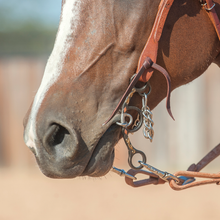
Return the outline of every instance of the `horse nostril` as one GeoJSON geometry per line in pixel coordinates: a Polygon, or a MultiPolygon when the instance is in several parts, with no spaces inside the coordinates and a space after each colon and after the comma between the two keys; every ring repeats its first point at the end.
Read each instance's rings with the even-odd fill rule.
{"type": "Polygon", "coordinates": [[[65,140],[66,138],[67,140],[70,135],[70,134],[68,130],[62,126],[54,123],[54,124],[51,125],[45,135],[43,140],[44,146],[46,149],[48,153],[52,153],[56,146],[61,145],[65,140]]]}
{"type": "Polygon", "coordinates": [[[51,125],[53,126],[53,130],[54,130],[50,137],[49,144],[50,142],[50,146],[54,146],[58,145],[62,143],[66,135],[70,135],[70,134],[67,129],[60,125],[54,124],[55,125],[51,125]]]}

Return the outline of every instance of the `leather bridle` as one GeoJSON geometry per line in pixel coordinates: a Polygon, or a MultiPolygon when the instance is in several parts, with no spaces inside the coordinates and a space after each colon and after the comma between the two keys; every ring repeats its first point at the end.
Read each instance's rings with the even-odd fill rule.
{"type": "MultiPolygon", "coordinates": [[[[126,116],[133,117],[126,113],[129,108],[128,104],[129,104],[131,98],[136,91],[142,96],[142,110],[140,110],[136,107],[133,107],[134,110],[137,110],[139,115],[143,114],[148,121],[145,125],[146,132],[151,132],[153,123],[150,110],[147,104],[147,94],[134,87],[138,81],[144,82],[147,85],[155,69],[156,70],[162,73],[166,79],[167,85],[166,107],[169,114],[173,119],[173,117],[170,106],[171,80],[167,71],[156,63],[157,60],[158,46],[162,33],[167,16],[174,0],[161,0],[158,9],[157,15],[150,35],[138,61],[138,65],[137,72],[132,79],[127,89],[110,117],[104,124],[106,124],[112,119],[122,106],[121,114],[123,115],[122,122],[117,124],[122,125],[122,133],[129,152],[129,158],[128,162],[132,169],[127,172],[113,167],[113,171],[122,176],[125,176],[126,183],[134,187],[152,184],[161,184],[168,181],[172,189],[179,190],[185,189],[190,187],[212,183],[216,183],[219,184],[220,180],[220,174],[211,174],[198,172],[203,168],[220,154],[220,144],[217,146],[198,163],[190,166],[187,171],[180,171],[173,175],[167,172],[160,171],[146,163],[146,157],[144,153],[134,148],[131,143],[128,137],[128,133],[136,131],[140,128],[143,122],[143,119],[137,121],[134,129],[129,129],[132,122],[126,123],[124,119],[126,116]],[[142,155],[142,161],[138,161],[141,165],[137,167],[133,165],[132,160],[133,156],[138,153],[142,155]],[[136,178],[135,175],[139,173],[150,175],[149,179],[133,182],[136,178]],[[207,180],[195,181],[195,177],[207,178],[207,180]],[[141,170],[143,167],[147,168],[150,171],[141,170]]],[[[199,0],[202,6],[206,11],[215,29],[220,41],[220,22],[215,9],[215,3],[211,0],[199,0]]],[[[146,138],[152,139],[153,133],[146,138]]]]}
{"type": "MultiPolygon", "coordinates": [[[[160,40],[166,19],[170,9],[174,1],[175,0],[161,0],[159,5],[157,14],[151,33],[143,50],[140,56],[138,63],[137,73],[129,85],[111,116],[109,118],[104,124],[106,124],[113,118],[120,108],[122,104],[131,91],[138,81],[145,82],[145,83],[149,81],[153,73],[154,68],[159,71],[163,74],[166,79],[167,83],[167,91],[166,106],[169,114],[173,118],[170,107],[170,96],[171,90],[170,86],[171,82],[169,75],[165,69],[160,66],[156,64],[158,49],[159,40],[160,40]]],[[[202,7],[206,10],[209,17],[212,22],[218,36],[220,41],[220,22],[217,14],[215,8],[215,3],[211,0],[199,0],[202,7]]]]}

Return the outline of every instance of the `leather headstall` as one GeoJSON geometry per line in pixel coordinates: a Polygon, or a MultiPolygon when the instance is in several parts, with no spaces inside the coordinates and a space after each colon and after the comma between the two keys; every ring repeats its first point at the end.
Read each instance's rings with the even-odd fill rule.
{"type": "MultiPolygon", "coordinates": [[[[127,96],[128,96],[132,89],[138,81],[144,82],[148,82],[153,74],[154,70],[157,70],[163,74],[166,79],[167,85],[166,107],[168,112],[170,116],[174,119],[171,111],[170,104],[171,82],[170,76],[166,70],[162,67],[156,64],[158,49],[159,40],[160,40],[166,20],[167,16],[172,5],[175,0],[161,0],[159,5],[158,10],[154,24],[149,37],[145,46],[140,56],[138,63],[137,73],[129,85],[127,89],[123,95],[117,106],[110,117],[103,125],[107,124],[114,116],[118,111],[125,100],[127,96]]],[[[215,3],[211,0],[199,0],[202,6],[207,12],[212,22],[218,36],[220,41],[220,22],[217,14],[215,10],[215,3]]]]}

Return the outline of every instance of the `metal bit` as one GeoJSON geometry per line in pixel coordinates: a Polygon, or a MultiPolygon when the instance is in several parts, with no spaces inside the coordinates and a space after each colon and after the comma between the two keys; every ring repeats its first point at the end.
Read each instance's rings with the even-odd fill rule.
{"type": "Polygon", "coordinates": [[[119,169],[115,167],[112,167],[111,171],[112,171],[120,176],[125,177],[127,177],[133,180],[136,180],[137,178],[129,174],[122,169],[119,169]]]}
{"type": "Polygon", "coordinates": [[[162,179],[165,181],[169,181],[171,179],[175,180],[176,183],[179,183],[180,182],[179,178],[170,173],[162,171],[148,164],[144,163],[141,161],[139,161],[139,163],[153,173],[157,175],[162,179]]]}

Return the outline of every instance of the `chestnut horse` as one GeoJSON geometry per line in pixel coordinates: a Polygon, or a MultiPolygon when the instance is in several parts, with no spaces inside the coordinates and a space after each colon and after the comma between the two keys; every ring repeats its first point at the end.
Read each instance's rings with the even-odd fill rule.
{"type": "MultiPolygon", "coordinates": [[[[121,137],[121,127],[115,124],[119,119],[119,113],[106,125],[101,126],[109,117],[121,98],[129,83],[129,80],[136,70],[139,57],[150,34],[155,18],[160,0],[63,0],[60,23],[53,51],[48,61],[42,81],[34,100],[24,120],[24,137],[26,144],[34,153],[39,167],[46,176],[54,178],[70,178],[86,175],[96,177],[105,175],[112,166],[114,158],[114,147],[121,137]]],[[[209,66],[213,62],[220,66],[220,44],[214,28],[205,10],[201,6],[198,0],[176,0],[173,4],[167,18],[159,45],[157,63],[166,69],[170,75],[173,90],[178,87],[188,83],[200,76],[209,66]]],[[[150,80],[152,90],[147,102],[151,109],[155,108],[166,95],[166,81],[160,73],[155,71],[150,80]]],[[[140,106],[140,97],[135,97],[131,100],[133,105],[140,106]]],[[[216,0],[216,11],[220,15],[220,0],[216,0]]]]}

